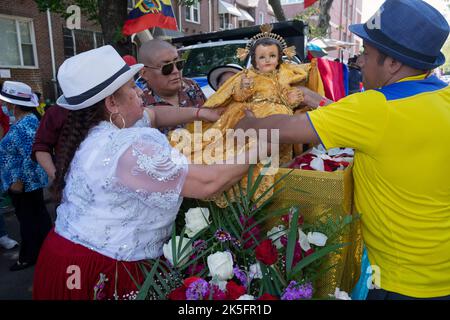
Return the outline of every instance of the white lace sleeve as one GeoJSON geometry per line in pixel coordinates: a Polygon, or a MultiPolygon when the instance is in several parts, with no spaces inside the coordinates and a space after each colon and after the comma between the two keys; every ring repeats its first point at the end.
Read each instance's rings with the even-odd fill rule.
{"type": "Polygon", "coordinates": [[[170,146],[165,136],[153,129],[147,129],[145,134],[139,135],[127,149],[122,153],[118,160],[115,177],[117,182],[121,185],[125,187],[140,193],[151,194],[155,193],[163,195],[168,193],[179,196],[181,192],[187,173],[188,168],[187,159],[176,150],[170,146]]]}

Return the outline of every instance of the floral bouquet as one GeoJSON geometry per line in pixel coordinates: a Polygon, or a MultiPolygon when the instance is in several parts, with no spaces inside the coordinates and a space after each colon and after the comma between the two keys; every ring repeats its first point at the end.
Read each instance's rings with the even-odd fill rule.
{"type": "MultiPolygon", "coordinates": [[[[210,203],[208,208],[191,208],[184,215],[185,224],[178,232],[175,227],[171,239],[163,247],[164,257],[141,266],[147,278],[139,288],[137,299],[206,300],[290,300],[321,298],[315,296],[315,281],[328,270],[321,267],[329,254],[346,246],[349,243],[337,243],[339,236],[352,221],[352,215],[335,221],[320,219],[313,224],[305,224],[298,208],[292,207],[270,212],[266,209],[272,197],[262,202],[264,194],[253,203],[251,200],[261,179],[260,175],[253,185],[248,185],[249,192],[245,195],[240,186],[236,185],[234,189],[236,202],[228,202],[228,207],[221,209],[210,203]],[[280,225],[270,228],[267,221],[277,215],[280,225]]],[[[349,298],[346,294],[337,289],[330,295],[341,299],[349,298]]],[[[251,168],[248,181],[253,181],[251,168]]],[[[283,176],[272,188],[284,178],[283,176]]]]}

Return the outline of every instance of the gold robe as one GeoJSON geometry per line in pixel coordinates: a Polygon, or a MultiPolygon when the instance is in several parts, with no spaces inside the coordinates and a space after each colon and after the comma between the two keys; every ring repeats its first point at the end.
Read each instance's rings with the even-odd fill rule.
{"type": "MultiPolygon", "coordinates": [[[[243,118],[245,109],[251,110],[257,118],[261,118],[276,114],[292,115],[294,110],[301,101],[292,104],[288,103],[287,94],[297,86],[305,86],[315,91],[323,94],[323,86],[315,63],[298,65],[290,63],[282,63],[278,70],[268,73],[262,73],[252,68],[238,73],[224,83],[206,102],[203,107],[213,108],[226,107],[225,111],[221,116],[219,120],[211,124],[203,124],[203,133],[210,128],[220,130],[223,140],[221,141],[225,147],[226,129],[233,129],[239,120],[243,118]],[[253,78],[253,87],[249,89],[241,88],[241,80],[245,73],[247,77],[253,78]]],[[[265,175],[253,197],[253,202],[261,197],[259,204],[273,194],[272,190],[263,197],[260,196],[274,184],[274,175],[265,175]]],[[[279,163],[282,164],[292,160],[292,145],[280,145],[279,154],[279,163]]],[[[228,203],[223,195],[217,195],[213,199],[219,207],[225,207],[228,203]]],[[[253,181],[257,178],[263,167],[259,162],[253,171],[253,181]]],[[[203,142],[202,147],[203,152],[206,148],[213,150],[211,143],[217,143],[217,141],[203,142]]],[[[247,174],[240,181],[242,189],[246,192],[247,186],[247,174]]],[[[233,190],[226,191],[230,200],[234,199],[233,190]]],[[[195,158],[195,149],[191,159],[195,158]]],[[[234,191],[239,195],[239,190],[234,191]]]]}

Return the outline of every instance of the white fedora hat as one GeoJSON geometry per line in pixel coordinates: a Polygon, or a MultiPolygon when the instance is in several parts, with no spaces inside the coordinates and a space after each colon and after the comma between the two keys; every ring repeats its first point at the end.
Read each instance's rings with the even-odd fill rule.
{"type": "Polygon", "coordinates": [[[130,67],[126,63],[112,46],[108,45],[102,47],[81,53],[64,61],[58,72],[58,79],[63,95],[58,98],[57,103],[60,106],[70,110],[79,110],[93,105],[114,93],[137,73],[143,68],[143,64],[136,64],[130,67]]]}
{"type": "Polygon", "coordinates": [[[207,77],[210,87],[217,91],[218,87],[218,81],[220,77],[223,73],[228,72],[237,73],[243,70],[243,69],[240,65],[236,64],[226,64],[228,65],[224,65],[218,66],[214,68],[209,72],[207,77]]]}
{"type": "Polygon", "coordinates": [[[29,107],[37,107],[39,104],[39,100],[36,94],[33,93],[31,87],[26,84],[21,82],[9,81],[4,81],[0,95],[0,99],[6,102],[11,103],[17,105],[29,107]]]}

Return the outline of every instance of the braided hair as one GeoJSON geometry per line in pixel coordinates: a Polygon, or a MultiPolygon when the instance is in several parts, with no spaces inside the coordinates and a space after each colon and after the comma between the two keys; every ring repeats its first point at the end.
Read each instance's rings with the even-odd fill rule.
{"type": "Polygon", "coordinates": [[[85,139],[90,129],[94,127],[102,121],[106,119],[106,113],[104,101],[104,100],[90,107],[79,110],[69,112],[61,133],[60,138],[63,143],[56,159],[56,175],[52,187],[52,191],[58,204],[61,200],[62,196],[62,192],[65,186],[65,176],[70,166],[76,151],[80,145],[85,139]]]}

